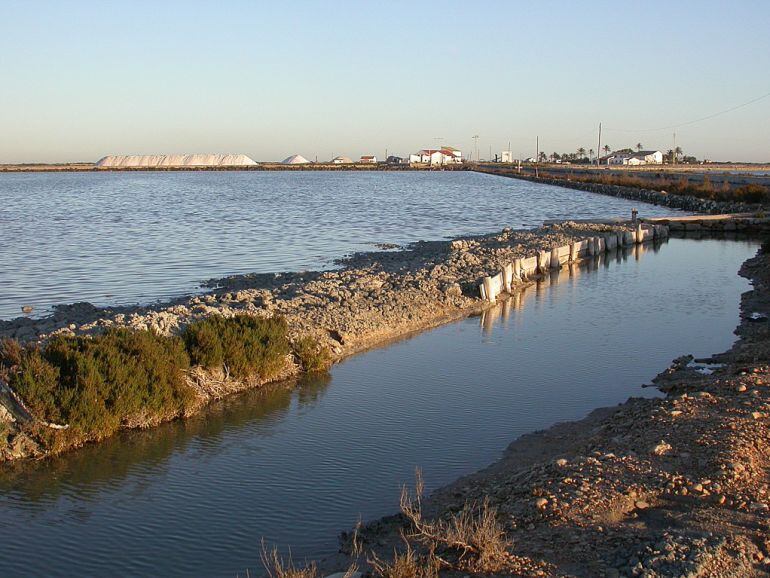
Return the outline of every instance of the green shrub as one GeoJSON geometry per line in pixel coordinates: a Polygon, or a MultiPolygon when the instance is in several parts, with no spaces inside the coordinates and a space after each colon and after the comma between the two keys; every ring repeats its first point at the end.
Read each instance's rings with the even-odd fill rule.
{"type": "Polygon", "coordinates": [[[93,338],[59,336],[52,338],[44,348],[26,347],[16,356],[5,353],[9,348],[4,346],[1,360],[8,370],[10,386],[18,393],[35,416],[45,421],[69,425],[68,438],[99,438],[108,436],[124,425],[144,425],[173,417],[185,411],[194,400],[194,392],[186,383],[183,372],[190,364],[182,339],[160,336],[152,332],[124,329],[113,329],[93,338]]]}
{"type": "Polygon", "coordinates": [[[306,335],[296,340],[293,345],[295,352],[301,363],[304,370],[310,372],[320,372],[328,370],[332,361],[331,352],[327,346],[314,339],[312,336],[306,335]]]}
{"type": "Polygon", "coordinates": [[[216,315],[191,324],[184,331],[183,338],[193,364],[210,369],[224,369],[234,378],[244,380],[256,378],[264,380],[276,377],[285,366],[285,357],[290,352],[286,322],[282,317],[264,318],[244,315],[228,318],[216,315]]]}

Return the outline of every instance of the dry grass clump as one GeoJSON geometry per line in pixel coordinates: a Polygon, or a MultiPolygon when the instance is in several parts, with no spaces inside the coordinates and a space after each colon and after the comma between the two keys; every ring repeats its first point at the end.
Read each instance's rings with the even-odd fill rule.
{"type": "Polygon", "coordinates": [[[373,555],[368,561],[374,576],[380,578],[437,578],[439,574],[439,570],[440,564],[437,558],[430,552],[425,556],[420,558],[408,541],[406,541],[406,550],[401,553],[394,551],[393,560],[390,562],[384,561],[373,555]]]}
{"type": "Polygon", "coordinates": [[[297,339],[293,344],[293,349],[300,361],[304,370],[313,373],[322,372],[328,370],[332,362],[331,350],[326,345],[309,335],[305,335],[297,339]]]}
{"type": "Polygon", "coordinates": [[[266,572],[270,578],[318,578],[319,574],[316,564],[313,561],[304,567],[296,567],[293,563],[290,552],[285,560],[278,551],[277,547],[273,547],[270,551],[268,551],[263,540],[262,544],[261,559],[266,572]]]}
{"type": "Polygon", "coordinates": [[[408,536],[425,546],[442,565],[475,571],[488,572],[496,572],[507,566],[510,561],[509,548],[511,544],[504,529],[497,519],[497,512],[486,499],[480,503],[466,503],[461,511],[445,520],[426,521],[422,514],[422,497],[424,486],[422,478],[418,470],[417,476],[415,494],[411,495],[405,486],[402,491],[400,506],[402,512],[412,526],[412,531],[408,536]]]}

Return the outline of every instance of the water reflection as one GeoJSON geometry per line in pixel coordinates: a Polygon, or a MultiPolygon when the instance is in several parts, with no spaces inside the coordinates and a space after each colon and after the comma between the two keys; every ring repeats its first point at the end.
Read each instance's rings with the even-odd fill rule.
{"type": "Polygon", "coordinates": [[[203,460],[220,452],[228,443],[227,432],[233,429],[251,428],[260,435],[271,436],[272,431],[269,425],[285,419],[294,399],[301,411],[309,411],[318,404],[331,380],[331,374],[314,374],[272,385],[263,389],[250,391],[212,403],[203,413],[187,419],[167,423],[151,429],[126,431],[97,444],[90,444],[79,450],[38,462],[18,462],[0,469],[0,492],[29,502],[49,502],[66,493],[71,497],[88,500],[97,495],[106,487],[118,486],[135,472],[134,466],[141,463],[142,477],[163,475],[170,457],[176,453],[193,452],[195,459],[203,460]],[[199,445],[194,442],[203,438],[207,444],[199,445]]]}
{"type": "Polygon", "coordinates": [[[647,251],[657,254],[668,239],[662,239],[649,243],[616,248],[610,251],[583,260],[577,263],[566,263],[559,269],[551,269],[547,275],[538,278],[531,283],[520,288],[512,295],[507,297],[503,294],[496,305],[487,309],[480,314],[480,324],[485,334],[490,334],[497,322],[502,322],[505,327],[512,314],[523,309],[528,300],[534,298],[535,302],[540,302],[547,298],[547,292],[555,286],[564,283],[574,284],[579,278],[581,274],[590,274],[598,271],[600,267],[607,269],[614,263],[621,263],[631,257],[638,262],[647,251]]]}

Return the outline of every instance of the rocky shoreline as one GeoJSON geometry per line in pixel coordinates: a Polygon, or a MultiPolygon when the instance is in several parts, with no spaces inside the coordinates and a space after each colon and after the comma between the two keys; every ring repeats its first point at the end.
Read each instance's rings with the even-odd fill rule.
{"type": "MultiPolygon", "coordinates": [[[[506,569],[484,575],[617,577],[624,576],[770,576],[770,393],[770,243],[766,242],[759,254],[742,265],[740,274],[752,281],[753,289],[742,295],[740,324],[736,330],[739,339],[730,350],[701,361],[681,356],[653,381],[665,398],[632,398],[617,407],[598,409],[579,422],[558,424],[546,430],[526,435],[512,443],[497,463],[434,492],[423,506],[427,518],[449,520],[466,504],[488,499],[513,546],[506,569]]],[[[386,559],[404,547],[403,534],[414,530],[402,514],[371,523],[357,533],[362,550],[386,559]]],[[[346,567],[351,536],[343,534],[341,556],[324,561],[320,568],[329,572],[346,567]]],[[[441,575],[468,575],[451,571],[441,575]]]]}
{"type": "MultiPolygon", "coordinates": [[[[495,274],[516,259],[531,257],[539,252],[619,231],[631,232],[634,228],[628,223],[597,224],[568,222],[519,231],[506,229],[499,233],[445,241],[419,242],[401,250],[358,253],[340,261],[339,268],[331,271],[242,275],[211,281],[212,291],[206,294],[177,299],[169,303],[147,306],[100,308],[84,303],[58,307],[52,316],[39,319],[24,317],[0,322],[0,338],[15,339],[22,343],[42,343],[54,335],[93,335],[115,328],[147,330],[166,336],[179,334],[189,324],[216,315],[231,317],[243,314],[264,317],[281,316],[287,321],[290,339],[294,340],[308,336],[331,351],[335,361],[364,350],[416,332],[484,310],[492,305],[480,298],[479,285],[484,278],[495,274]]],[[[46,455],[13,419],[14,407],[8,407],[9,411],[0,416],[0,423],[6,430],[6,443],[0,450],[0,461],[46,455]]],[[[196,411],[201,411],[210,401],[263,383],[242,383],[232,378],[204,383],[193,380],[199,399],[196,411]]],[[[282,379],[296,376],[302,368],[288,359],[282,379]]],[[[524,287],[532,282],[532,278],[517,282],[516,288],[524,287]]]]}

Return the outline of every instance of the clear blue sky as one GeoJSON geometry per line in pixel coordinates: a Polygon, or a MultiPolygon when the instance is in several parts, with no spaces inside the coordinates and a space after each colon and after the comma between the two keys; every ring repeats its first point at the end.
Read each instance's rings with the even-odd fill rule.
{"type": "MultiPolygon", "coordinates": [[[[596,125],[601,120],[606,128],[604,141],[616,148],[642,143],[646,148],[671,149],[673,130],[639,131],[685,122],[735,106],[770,91],[770,1],[578,2],[569,1],[429,2],[304,1],[276,2],[221,1],[0,0],[0,162],[93,161],[106,154],[242,152],[258,160],[277,160],[294,153],[326,160],[334,155],[406,153],[435,144],[434,136],[469,152],[477,133],[483,157],[512,143],[513,154],[534,155],[536,134],[546,152],[596,148],[596,125]]],[[[770,97],[726,115],[677,129],[677,144],[697,157],[770,162],[770,97]]]]}

